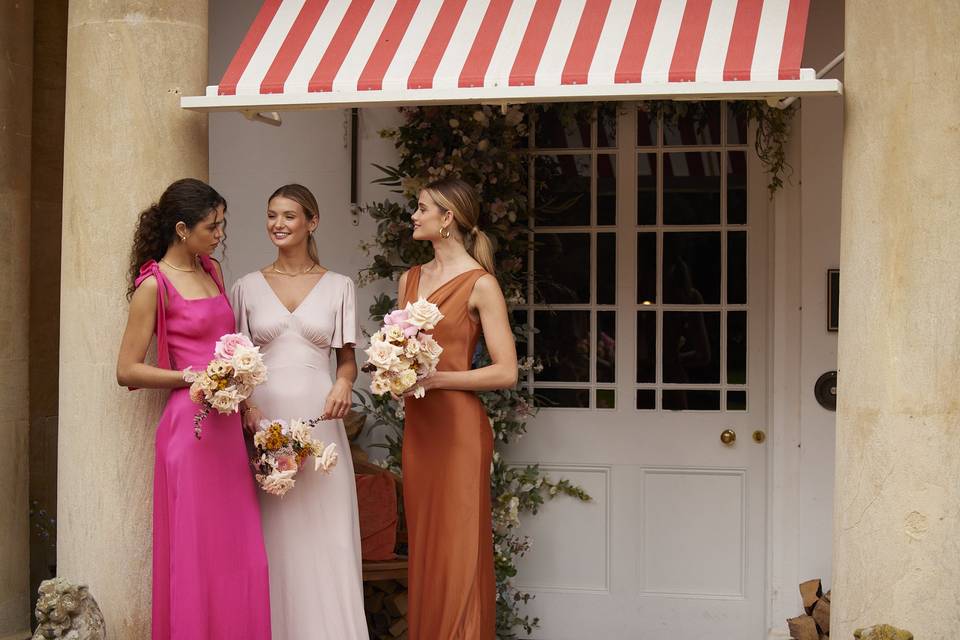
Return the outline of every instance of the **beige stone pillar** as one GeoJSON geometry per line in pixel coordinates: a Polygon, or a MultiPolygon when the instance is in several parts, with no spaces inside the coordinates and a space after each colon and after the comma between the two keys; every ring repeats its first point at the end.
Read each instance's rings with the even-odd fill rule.
{"type": "Polygon", "coordinates": [[[29,418],[28,363],[30,197],[31,102],[32,94],[33,4],[31,0],[0,3],[0,236],[3,246],[0,250],[0,393],[0,501],[3,510],[0,519],[0,638],[26,630],[29,626],[29,576],[28,453],[29,418]]]}
{"type": "Polygon", "coordinates": [[[207,0],[72,0],[69,5],[65,134],[63,230],[61,277],[60,381],[58,491],[58,574],[88,584],[102,607],[111,638],[149,638],[150,625],[152,479],[154,430],[165,393],[140,391],[133,394],[118,387],[115,380],[116,355],[127,312],[125,293],[130,245],[136,216],[172,181],[183,176],[207,177],[207,134],[206,117],[179,109],[180,95],[202,93],[207,75],[207,0]]]}
{"type": "Polygon", "coordinates": [[[842,217],[841,295],[832,615],[831,638],[849,640],[855,627],[884,622],[913,631],[914,637],[935,640],[957,638],[960,627],[960,308],[960,81],[955,53],[960,37],[960,3],[897,3],[850,0],[846,3],[845,122],[842,217]]]}

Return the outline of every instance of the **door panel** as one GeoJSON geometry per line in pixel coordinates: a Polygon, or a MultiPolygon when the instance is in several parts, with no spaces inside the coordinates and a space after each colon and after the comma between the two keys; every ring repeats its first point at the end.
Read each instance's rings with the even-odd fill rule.
{"type": "Polygon", "coordinates": [[[532,171],[550,171],[562,190],[534,193],[532,235],[537,245],[528,257],[535,273],[524,312],[540,333],[532,333],[528,353],[546,361],[544,371],[526,380],[542,398],[542,411],[529,425],[529,435],[506,453],[514,463],[540,462],[552,477],[566,477],[582,485],[594,499],[586,505],[564,497],[548,503],[523,528],[533,539],[533,548],[521,562],[517,583],[537,596],[528,609],[542,621],[533,638],[548,640],[641,638],[645,640],[762,639],[764,624],[766,445],[752,441],[751,433],[766,430],[766,192],[761,166],[747,149],[743,123],[732,118],[725,104],[690,107],[691,117],[663,124],[632,105],[622,105],[616,116],[576,127],[576,135],[553,133],[533,142],[532,171]],[[734,443],[722,444],[720,434],[728,428],[737,434],[734,443]]]}

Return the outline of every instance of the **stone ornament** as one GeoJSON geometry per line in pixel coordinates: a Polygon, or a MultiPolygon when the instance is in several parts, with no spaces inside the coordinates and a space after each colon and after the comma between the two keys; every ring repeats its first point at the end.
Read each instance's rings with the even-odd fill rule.
{"type": "Polygon", "coordinates": [[[39,598],[35,610],[38,626],[31,640],[44,640],[58,638],[69,640],[106,640],[107,636],[104,619],[99,607],[86,585],[75,585],[63,578],[57,577],[40,583],[39,598]]]}
{"type": "Polygon", "coordinates": [[[913,640],[914,636],[911,632],[898,629],[890,625],[885,624],[881,624],[866,628],[854,630],[854,638],[861,640],[913,640]]]}

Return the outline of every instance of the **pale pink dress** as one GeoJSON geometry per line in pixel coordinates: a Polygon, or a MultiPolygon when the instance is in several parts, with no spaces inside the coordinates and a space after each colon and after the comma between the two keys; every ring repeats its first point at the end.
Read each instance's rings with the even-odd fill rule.
{"type": "MultiPolygon", "coordinates": [[[[254,483],[246,451],[239,415],[211,412],[202,425],[202,440],[195,439],[193,418],[199,407],[190,400],[186,387],[171,392],[156,431],[154,486],[152,640],[271,640],[268,571],[254,483]]],[[[204,368],[213,357],[216,341],[224,334],[234,332],[234,315],[211,261],[203,257],[203,266],[216,282],[221,294],[212,298],[184,299],[152,260],[144,265],[136,284],[153,275],[158,283],[157,335],[158,339],[158,366],[171,369],[204,368]]]]}
{"type": "MultiPolygon", "coordinates": [[[[355,478],[342,420],[321,421],[314,431],[315,438],[338,445],[339,463],[328,476],[313,470],[311,458],[296,477],[296,485],[282,498],[260,492],[261,512],[270,571],[273,636],[275,640],[368,640],[363,604],[361,554],[355,478]]],[[[261,349],[270,379],[255,390],[252,401],[268,418],[319,418],[332,385],[335,365],[331,351],[357,342],[354,284],[350,278],[328,270],[292,313],[282,304],[260,271],[243,276],[230,291],[239,330],[247,334],[261,349]]]]}

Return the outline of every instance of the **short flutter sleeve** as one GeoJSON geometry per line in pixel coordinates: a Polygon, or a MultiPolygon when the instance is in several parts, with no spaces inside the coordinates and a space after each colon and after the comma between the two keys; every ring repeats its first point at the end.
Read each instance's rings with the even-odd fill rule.
{"type": "Polygon", "coordinates": [[[342,281],[341,294],[339,304],[336,309],[334,328],[330,346],[334,348],[341,348],[347,345],[357,345],[358,326],[356,313],[355,288],[354,282],[349,277],[343,276],[342,281]]]}
{"type": "Polygon", "coordinates": [[[231,306],[234,312],[237,332],[241,333],[252,339],[249,326],[249,317],[245,299],[244,280],[247,278],[241,278],[232,286],[229,298],[231,306]]]}

